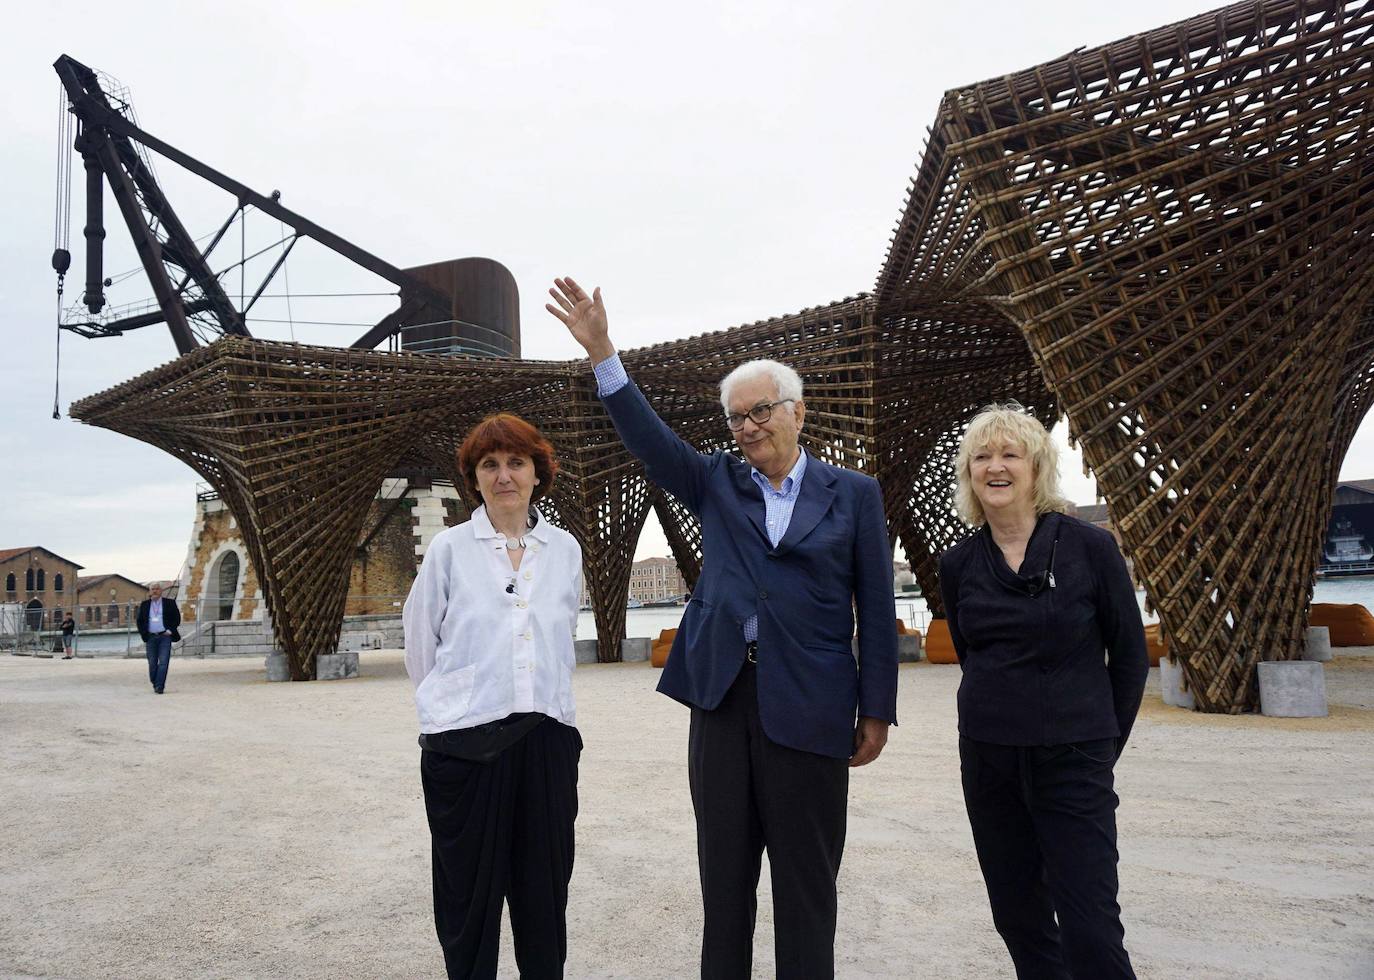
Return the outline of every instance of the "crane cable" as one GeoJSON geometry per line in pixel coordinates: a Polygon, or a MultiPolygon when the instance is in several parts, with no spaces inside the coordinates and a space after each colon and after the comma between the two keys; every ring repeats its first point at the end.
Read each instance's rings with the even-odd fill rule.
{"type": "Polygon", "coordinates": [[[72,162],[74,151],[73,117],[67,110],[67,99],[65,90],[59,82],[57,181],[54,226],[54,250],[51,262],[57,275],[56,296],[56,352],[52,419],[60,419],[60,351],[62,328],[62,302],[65,275],[70,265],[70,218],[72,162]]]}
{"type": "MultiPolygon", "coordinates": [[[[294,331],[294,319],[291,308],[291,293],[289,283],[289,274],[288,267],[289,263],[283,263],[282,268],[283,282],[285,293],[288,323],[290,324],[290,334],[292,342],[296,342],[294,331]]],[[[284,223],[279,220],[279,227],[284,240],[285,238],[284,223]]]]}

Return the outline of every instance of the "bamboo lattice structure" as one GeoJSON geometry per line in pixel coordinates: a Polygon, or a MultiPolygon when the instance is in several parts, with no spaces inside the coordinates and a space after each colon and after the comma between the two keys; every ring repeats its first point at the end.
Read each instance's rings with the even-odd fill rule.
{"type": "Polygon", "coordinates": [[[1363,2],[1250,2],[945,95],[922,176],[939,205],[930,216],[908,211],[880,280],[878,299],[888,306],[919,302],[931,287],[994,303],[1018,324],[1067,416],[1202,710],[1236,712],[1254,706],[1257,661],[1298,657],[1336,473],[1371,397],[1370,307],[1374,277],[1374,113],[1374,4],[1363,2]]]}
{"type": "MultiPolygon", "coordinates": [[[[873,295],[623,354],[629,372],[667,423],[701,451],[730,448],[716,393],[720,376],[745,359],[771,356],[795,365],[807,385],[806,446],[825,460],[871,473],[882,483],[891,538],[900,538],[932,610],[940,613],[935,558],[968,532],[950,510],[953,453],[968,418],[987,402],[1017,399],[1048,424],[1064,411],[1203,711],[1239,711],[1254,705],[1257,660],[1297,656],[1336,470],[1374,397],[1374,135],[1370,120],[1374,2],[1287,2],[1245,3],[945,95],[873,295]]],[[[230,338],[73,406],[72,415],[153,443],[183,459],[217,488],[240,522],[294,677],[312,677],[315,655],[335,648],[352,552],[376,485],[398,467],[455,479],[454,450],[469,427],[490,411],[516,409],[550,436],[564,468],[545,511],[582,543],[603,661],[618,659],[631,561],[646,514],[653,507],[689,584],[700,571],[700,529],[680,504],[647,482],[601,411],[586,362],[497,361],[321,348],[230,338]]]]}
{"type": "MultiPolygon", "coordinates": [[[[460,485],[455,452],[469,428],[490,412],[515,408],[549,436],[562,470],[542,509],[581,544],[603,661],[618,659],[630,572],[638,537],[650,507],[655,507],[673,552],[690,585],[700,569],[700,533],[695,520],[679,503],[648,483],[639,464],[624,448],[595,396],[595,382],[585,361],[556,363],[388,353],[227,338],[71,407],[74,416],[158,446],[186,462],[214,486],[239,521],[282,649],[289,654],[295,678],[313,677],[314,657],[337,646],[351,561],[375,488],[388,473],[426,472],[460,485]]],[[[908,426],[928,402],[912,394],[926,388],[942,413],[956,396],[965,417],[991,396],[1026,399],[1043,390],[1023,344],[1005,324],[1001,328],[1030,392],[984,382],[976,397],[959,393],[976,372],[976,342],[958,342],[956,330],[930,331],[941,347],[923,348],[912,330],[901,343],[884,344],[869,296],[725,331],[623,353],[626,367],[666,422],[703,452],[731,446],[718,398],[718,382],[731,365],[765,355],[789,360],[804,378],[809,417],[803,439],[811,452],[836,464],[898,478],[883,484],[887,499],[897,501],[892,527],[913,554],[938,555],[942,546],[922,544],[908,473],[934,474],[932,488],[949,473],[950,432],[957,441],[958,424],[944,419],[930,427],[908,426]]],[[[945,485],[935,498],[913,495],[933,513],[943,512],[941,532],[958,538],[945,485]]],[[[919,566],[927,594],[938,593],[933,561],[919,566]]]]}

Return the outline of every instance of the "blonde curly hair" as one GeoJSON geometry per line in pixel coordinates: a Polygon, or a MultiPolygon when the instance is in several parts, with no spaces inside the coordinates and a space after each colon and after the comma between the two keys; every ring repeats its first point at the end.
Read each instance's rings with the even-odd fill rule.
{"type": "Polygon", "coordinates": [[[1052,511],[1064,512],[1068,505],[1061,493],[1059,482],[1058,449],[1045,426],[1016,402],[987,405],[970,422],[961,440],[956,457],[956,478],[954,505],[959,517],[967,524],[977,527],[987,523],[984,511],[972,487],[971,458],[975,451],[984,448],[1017,445],[1023,448],[1032,464],[1034,483],[1034,503],[1037,516],[1052,511]]]}

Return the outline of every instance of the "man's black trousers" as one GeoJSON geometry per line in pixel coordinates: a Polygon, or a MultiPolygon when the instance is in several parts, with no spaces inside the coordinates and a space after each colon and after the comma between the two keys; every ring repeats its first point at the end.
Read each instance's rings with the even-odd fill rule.
{"type": "Polygon", "coordinates": [[[565,912],[574,858],[574,823],[577,811],[577,769],[582,743],[577,730],[548,719],[489,762],[474,762],[427,750],[421,754],[421,774],[431,835],[435,924],[450,978],[496,978],[503,902],[508,901],[517,967],[525,980],[562,977],[567,948],[565,912]]]}
{"type": "Polygon", "coordinates": [[[1118,800],[1112,784],[1116,752],[1114,739],[1041,747],[1002,746],[961,737],[959,741],[964,794],[976,849],[990,901],[994,923],[1012,957],[1019,980],[1107,980],[1135,977],[1124,946],[1118,901],[1116,810],[1118,800]]]}
{"type": "Polygon", "coordinates": [[[689,781],[696,818],[699,869],[705,910],[700,973],[704,980],[748,980],[752,974],[752,946],[762,851],[767,847],[774,899],[776,978],[833,978],[836,917],[836,880],[845,844],[848,762],[774,744],[764,733],[759,719],[756,668],[746,664],[716,710],[692,709],[689,742],[689,781]]]}

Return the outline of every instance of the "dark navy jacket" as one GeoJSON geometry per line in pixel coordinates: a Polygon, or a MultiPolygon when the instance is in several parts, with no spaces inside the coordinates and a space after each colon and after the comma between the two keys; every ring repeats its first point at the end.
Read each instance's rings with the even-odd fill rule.
{"type": "Polygon", "coordinates": [[[940,560],[940,585],[951,635],[963,672],[958,696],[959,732],[971,739],[1005,745],[1040,746],[1108,738],[1116,738],[1118,752],[1124,746],[1140,705],[1149,667],[1143,629],[1135,591],[1119,549],[1110,533],[1067,515],[1048,513],[1040,518],[1028,544],[1020,575],[1011,571],[986,526],[945,553],[940,560]],[[1036,580],[1048,569],[1052,550],[1054,588],[1036,580]]]}
{"type": "Polygon", "coordinates": [[[872,478],[809,458],[789,527],[775,549],[766,534],[764,499],[747,463],[728,453],[700,454],[664,425],[633,382],[601,399],[625,444],[644,464],[649,478],[677,498],[701,520],[703,568],[686,609],[657,690],[683,703],[708,710],[717,708],[745,661],[743,623],[758,614],[758,693],[760,720],[767,736],[781,745],[841,759],[852,755],[856,714],[896,722],[896,640],[891,557],[879,485],[872,478]],[[859,646],[858,664],[850,650],[857,609],[859,646]]]}
{"type": "MultiPolygon", "coordinates": [[[[170,632],[173,642],[179,642],[181,638],[178,629],[181,621],[179,609],[176,601],[163,596],[162,601],[163,624],[165,630],[170,632]]],[[[140,604],[136,613],[136,626],[144,643],[151,641],[152,636],[148,631],[149,624],[151,599],[145,599],[140,604]]]]}

